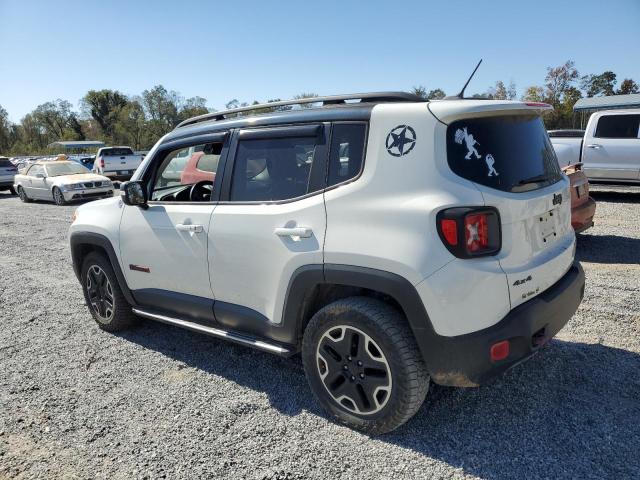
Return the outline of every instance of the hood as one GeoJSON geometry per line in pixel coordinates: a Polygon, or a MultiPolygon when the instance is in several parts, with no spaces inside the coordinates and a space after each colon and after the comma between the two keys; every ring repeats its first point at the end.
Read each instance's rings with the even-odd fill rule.
{"type": "Polygon", "coordinates": [[[88,182],[103,181],[111,181],[106,176],[99,175],[92,173],[84,173],[80,174],[75,174],[50,177],[49,178],[54,184],[59,185],[68,185],[78,183],[88,182]]]}

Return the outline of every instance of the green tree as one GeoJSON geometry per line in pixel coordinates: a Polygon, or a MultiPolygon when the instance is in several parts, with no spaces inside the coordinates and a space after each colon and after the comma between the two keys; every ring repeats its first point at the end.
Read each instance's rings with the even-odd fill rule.
{"type": "Polygon", "coordinates": [[[12,125],[8,117],[8,113],[0,104],[0,154],[5,154],[5,152],[9,152],[13,145],[12,136],[12,125]]]}
{"type": "Polygon", "coordinates": [[[539,86],[529,86],[525,91],[522,97],[522,101],[533,102],[541,102],[545,101],[545,95],[544,88],[539,86]]]}
{"type": "Polygon", "coordinates": [[[122,109],[128,104],[128,100],[126,96],[118,91],[106,89],[97,91],[93,90],[88,91],[81,101],[82,107],[99,126],[104,135],[109,139],[113,139],[121,109],[122,109]]]}
{"type": "Polygon", "coordinates": [[[412,87],[411,92],[412,93],[424,99],[427,99],[427,92],[426,87],[422,86],[423,85],[420,85],[412,87]]]}
{"type": "Polygon", "coordinates": [[[180,122],[179,108],[181,101],[179,94],[174,91],[168,91],[163,85],[157,85],[151,89],[142,91],[142,106],[148,121],[147,123],[150,134],[157,139],[169,132],[180,122]]]}
{"type": "Polygon", "coordinates": [[[427,99],[430,100],[437,100],[445,98],[446,94],[442,89],[438,88],[431,90],[427,93],[427,99]]]}
{"type": "Polygon", "coordinates": [[[562,99],[564,92],[579,78],[579,74],[572,60],[568,60],[564,64],[557,67],[548,67],[545,79],[546,92],[545,93],[546,100],[555,107],[559,105],[562,99]]]}
{"type": "MultiPolygon", "coordinates": [[[[311,98],[315,98],[319,96],[318,94],[310,92],[303,92],[293,97],[296,100],[307,99],[311,98]]],[[[312,108],[314,104],[310,103],[304,103],[299,105],[302,108],[312,108]]]]}
{"type": "Polygon", "coordinates": [[[510,100],[515,100],[517,97],[517,91],[515,81],[511,80],[507,89],[507,99],[510,100]]]}
{"type": "Polygon", "coordinates": [[[619,88],[616,92],[617,95],[624,94],[632,94],[639,93],[640,89],[638,85],[634,80],[630,79],[624,79],[621,83],[619,88]]]}
{"type": "Polygon", "coordinates": [[[602,96],[610,96],[615,94],[616,74],[611,71],[606,71],[599,75],[586,75],[581,78],[581,88],[586,91],[587,97],[602,96]]]}

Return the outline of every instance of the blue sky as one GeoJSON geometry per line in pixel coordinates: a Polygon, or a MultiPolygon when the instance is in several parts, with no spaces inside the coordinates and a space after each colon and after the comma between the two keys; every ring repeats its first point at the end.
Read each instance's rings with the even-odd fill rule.
{"type": "Polygon", "coordinates": [[[572,58],[581,74],[614,70],[620,79],[630,76],[640,83],[640,0],[576,1],[416,1],[254,1],[70,1],[0,0],[0,103],[15,122],[39,104],[58,98],[70,100],[75,106],[88,89],[111,88],[133,95],[160,83],[186,97],[198,95],[206,98],[209,106],[220,110],[229,99],[245,101],[289,98],[302,91],[329,94],[382,90],[407,90],[418,84],[452,93],[460,88],[479,58],[485,59],[467,93],[486,91],[497,79],[516,81],[519,95],[528,85],[543,83],[546,67],[558,65],[572,58]]]}

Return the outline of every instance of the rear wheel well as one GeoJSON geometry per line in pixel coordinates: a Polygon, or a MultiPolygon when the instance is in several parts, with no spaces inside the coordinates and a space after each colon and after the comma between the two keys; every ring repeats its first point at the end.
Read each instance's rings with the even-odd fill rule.
{"type": "Polygon", "coordinates": [[[396,299],[389,295],[372,289],[339,284],[325,284],[316,285],[306,296],[302,306],[302,314],[300,319],[300,339],[312,317],[320,310],[324,307],[338,300],[354,296],[375,298],[391,306],[407,318],[400,304],[396,299]]]}

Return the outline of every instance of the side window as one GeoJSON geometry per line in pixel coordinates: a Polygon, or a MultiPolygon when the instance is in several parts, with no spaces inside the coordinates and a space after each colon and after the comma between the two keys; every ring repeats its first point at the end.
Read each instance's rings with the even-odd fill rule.
{"type": "Polygon", "coordinates": [[[360,172],[362,167],[365,149],[366,133],[366,124],[362,123],[339,123],[333,125],[329,165],[329,170],[327,186],[331,186],[351,179],[357,176],[360,172]]]}
{"type": "Polygon", "coordinates": [[[41,165],[34,165],[29,169],[28,174],[30,176],[35,176],[38,174],[44,174],[44,167],[41,165]]]}
{"type": "Polygon", "coordinates": [[[607,115],[601,117],[598,121],[596,129],[595,137],[602,138],[639,138],[640,120],[640,115],[607,115]]]}
{"type": "MultiPolygon", "coordinates": [[[[157,201],[194,201],[189,196],[190,187],[199,182],[207,182],[203,187],[212,193],[217,170],[218,163],[223,147],[223,143],[207,143],[178,148],[165,155],[156,173],[150,199],[157,201]],[[209,168],[202,168],[203,164],[209,168]]],[[[210,198],[210,194],[206,198],[198,198],[207,202],[210,198]]]]}
{"type": "Polygon", "coordinates": [[[230,201],[272,201],[292,199],[309,193],[309,184],[311,169],[316,149],[317,138],[313,137],[290,137],[286,138],[265,138],[240,140],[235,160],[230,196],[230,201]]]}

